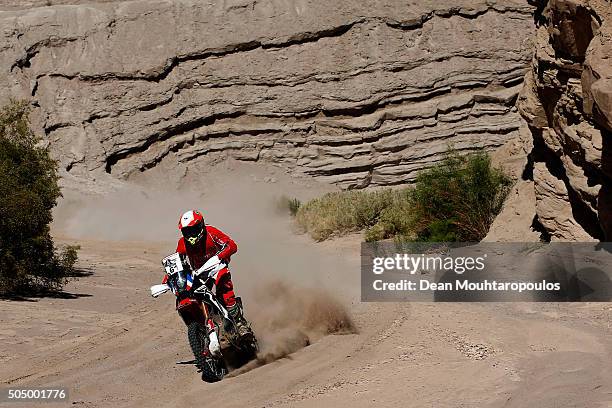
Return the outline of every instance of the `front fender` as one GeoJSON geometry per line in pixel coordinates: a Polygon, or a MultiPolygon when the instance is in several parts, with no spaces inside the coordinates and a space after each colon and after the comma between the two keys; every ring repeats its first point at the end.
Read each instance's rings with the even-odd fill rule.
{"type": "Polygon", "coordinates": [[[192,322],[196,321],[205,324],[205,314],[203,310],[203,305],[199,301],[189,298],[185,298],[181,300],[177,300],[176,309],[179,314],[187,326],[192,322]]]}

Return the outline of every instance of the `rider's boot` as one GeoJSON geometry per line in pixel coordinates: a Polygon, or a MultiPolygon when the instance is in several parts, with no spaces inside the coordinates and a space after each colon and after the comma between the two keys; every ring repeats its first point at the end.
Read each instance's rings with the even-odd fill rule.
{"type": "Polygon", "coordinates": [[[243,316],[242,309],[238,301],[234,305],[227,308],[228,311],[234,321],[236,325],[237,332],[240,338],[240,339],[244,339],[250,336],[252,336],[252,332],[249,325],[247,321],[243,316]]]}

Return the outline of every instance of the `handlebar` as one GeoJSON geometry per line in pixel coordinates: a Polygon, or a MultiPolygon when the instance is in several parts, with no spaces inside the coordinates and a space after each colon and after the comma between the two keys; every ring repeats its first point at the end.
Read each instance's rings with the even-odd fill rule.
{"type": "MultiPolygon", "coordinates": [[[[168,284],[155,285],[151,287],[151,295],[155,298],[168,291],[171,290],[175,293],[175,285],[170,281],[178,275],[181,275],[182,271],[189,272],[189,264],[184,262],[183,256],[178,253],[171,254],[162,260],[167,275],[169,279],[168,284]]],[[[214,285],[218,272],[227,267],[227,262],[219,258],[217,254],[208,259],[201,267],[191,273],[192,277],[201,281],[203,284],[208,286],[210,280],[214,285]],[[207,275],[200,276],[205,273],[207,275]]]]}
{"type": "Polygon", "coordinates": [[[217,257],[219,256],[217,254],[209,259],[199,268],[193,273],[194,276],[199,277],[199,275],[205,272],[208,272],[208,277],[212,277],[219,271],[227,266],[227,264],[217,257]]]}

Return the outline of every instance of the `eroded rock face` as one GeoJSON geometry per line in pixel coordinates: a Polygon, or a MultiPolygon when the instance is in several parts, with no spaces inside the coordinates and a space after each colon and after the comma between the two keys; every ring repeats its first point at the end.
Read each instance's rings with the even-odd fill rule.
{"type": "MultiPolygon", "coordinates": [[[[247,161],[275,162],[293,172],[311,175],[347,188],[408,183],[414,179],[416,171],[438,161],[451,143],[458,149],[495,148],[518,134],[520,116],[514,106],[532,51],[532,8],[521,0],[401,1],[324,1],[320,0],[199,2],[195,0],[104,2],[76,6],[62,0],[63,5],[19,10],[19,2],[8,2],[9,11],[0,13],[0,86],[10,91],[2,96],[29,97],[35,106],[35,127],[46,135],[63,168],[73,176],[89,177],[108,173],[119,178],[155,167],[162,159],[185,167],[194,161],[211,163],[228,156],[247,161]]],[[[593,90],[593,111],[597,111],[607,99],[593,90]]]]}
{"type": "Polygon", "coordinates": [[[541,240],[541,234],[533,229],[532,223],[536,213],[536,201],[533,181],[524,178],[524,173],[528,163],[529,154],[533,148],[532,137],[524,123],[518,137],[508,142],[491,154],[493,167],[501,168],[515,183],[508,195],[501,211],[495,219],[483,241],[488,242],[537,242],[541,240]]]}
{"type": "Polygon", "coordinates": [[[575,240],[612,239],[611,206],[612,122],[612,56],[611,3],[607,0],[550,0],[533,2],[539,8],[535,18],[539,25],[537,33],[532,69],[526,76],[525,83],[518,100],[518,109],[527,121],[533,137],[533,147],[529,172],[533,172],[537,220],[552,240],[575,240]]]}

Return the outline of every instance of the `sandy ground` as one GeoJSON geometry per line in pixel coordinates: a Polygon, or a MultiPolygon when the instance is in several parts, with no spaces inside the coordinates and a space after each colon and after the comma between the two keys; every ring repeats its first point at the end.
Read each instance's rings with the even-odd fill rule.
{"type": "MultiPolygon", "coordinates": [[[[115,223],[110,229],[89,228],[90,236],[66,223],[55,231],[59,243],[81,244],[79,266],[83,276],[67,285],[63,297],[0,301],[0,383],[2,387],[64,386],[70,389],[70,401],[64,406],[89,407],[188,407],[195,406],[244,407],[373,407],[612,407],[612,325],[610,304],[525,304],[359,303],[359,235],[320,244],[294,233],[287,217],[267,217],[233,211],[245,207],[245,199],[223,200],[225,212],[215,210],[214,199],[206,201],[213,214],[238,241],[239,251],[232,264],[235,283],[246,304],[247,315],[253,322],[268,363],[249,370],[242,370],[215,384],[203,384],[192,365],[176,363],[192,359],[183,324],[175,311],[171,295],[152,300],[147,288],[161,279],[160,258],[173,251],[174,229],[162,239],[130,241],[115,223]],[[328,335],[329,327],[350,317],[356,329],[328,335]],[[307,315],[324,323],[321,329],[300,318],[307,315]]],[[[86,214],[106,225],[109,221],[90,208],[86,214]]],[[[161,218],[164,203],[153,200],[161,218]]],[[[80,216],[75,207],[70,207],[75,219],[80,216]]],[[[265,183],[273,190],[279,187],[274,183],[265,183]]],[[[6,406],[35,406],[11,403],[6,406]]]]}
{"type": "MultiPolygon", "coordinates": [[[[606,304],[572,305],[546,304],[353,304],[350,311],[359,333],[326,336],[288,356],[215,384],[202,384],[193,366],[175,364],[191,357],[182,323],[174,311],[171,297],[154,300],[148,296],[147,286],[155,281],[155,271],[164,248],[160,244],[81,241],[81,267],[92,274],[68,285],[66,298],[43,298],[32,302],[2,301],[2,316],[0,322],[0,376],[3,386],[39,386],[60,385],[69,387],[71,404],[84,407],[149,406],[224,406],[228,407],[321,406],[516,407],[585,407],[612,406],[610,318],[610,306],[606,304]]],[[[345,271],[347,282],[353,285],[358,271],[345,271]]],[[[346,257],[358,256],[354,247],[352,252],[344,251],[346,257]]],[[[325,252],[336,248],[327,246],[318,249],[325,252]]],[[[247,299],[247,304],[255,303],[257,299],[247,299]]]]}

